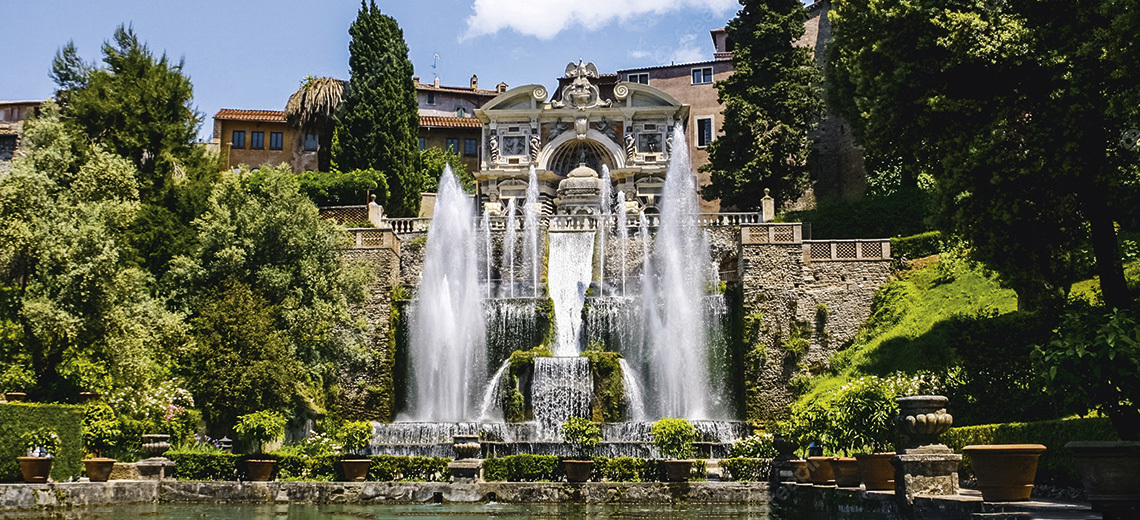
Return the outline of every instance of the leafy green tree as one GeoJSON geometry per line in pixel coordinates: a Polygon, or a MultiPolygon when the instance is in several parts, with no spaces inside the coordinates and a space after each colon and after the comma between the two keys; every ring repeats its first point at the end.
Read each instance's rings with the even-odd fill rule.
{"type": "Polygon", "coordinates": [[[408,57],[408,48],[400,28],[394,19],[381,13],[374,1],[362,2],[358,16],[348,30],[352,38],[349,45],[351,74],[337,118],[334,154],[335,164],[343,171],[375,169],[384,172],[391,197],[387,201],[379,200],[393,216],[413,216],[418,212],[420,195],[424,181],[416,167],[418,155],[418,114],[415,90],[412,81],[413,67],[408,57]]]}
{"type": "Polygon", "coordinates": [[[808,134],[822,114],[823,106],[817,72],[809,49],[793,47],[793,42],[803,35],[806,12],[802,4],[795,0],[764,1],[758,0],[741,0],[742,8],[726,28],[734,44],[734,74],[717,84],[720,102],[724,105],[723,134],[709,145],[709,163],[701,169],[710,173],[711,183],[702,189],[702,196],[710,201],[719,197],[724,205],[745,208],[757,207],[766,187],[772,190],[771,195],[779,200],[793,200],[799,198],[810,183],[807,161],[811,148],[808,134]]]}
{"type": "Polygon", "coordinates": [[[462,159],[455,151],[438,147],[429,147],[419,152],[418,168],[420,178],[424,179],[423,192],[433,192],[437,191],[440,177],[446,165],[450,165],[453,171],[463,188],[469,192],[473,190],[474,184],[474,178],[467,169],[466,163],[462,159]]]}
{"type": "Polygon", "coordinates": [[[1140,119],[1140,84],[1132,35],[1140,29],[1135,0],[1074,3],[1057,0],[1034,1],[909,3],[896,0],[839,0],[831,14],[834,38],[829,48],[829,104],[848,120],[869,153],[902,157],[905,170],[931,172],[938,186],[939,227],[968,241],[971,256],[1000,274],[1003,283],[1016,290],[1023,308],[1055,307],[1063,298],[1090,245],[1108,306],[1127,308],[1129,301],[1112,221],[1119,215],[1119,198],[1135,187],[1136,145],[1121,141],[1140,119]]]}

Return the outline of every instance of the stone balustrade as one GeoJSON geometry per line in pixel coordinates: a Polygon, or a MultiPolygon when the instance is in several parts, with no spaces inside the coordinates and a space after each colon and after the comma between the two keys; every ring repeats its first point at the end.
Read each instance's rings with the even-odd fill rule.
{"type": "Polygon", "coordinates": [[[347,230],[353,237],[353,241],[351,247],[355,249],[390,249],[399,252],[400,244],[398,237],[392,230],[387,229],[365,228],[352,228],[347,230]]]}
{"type": "Polygon", "coordinates": [[[805,263],[835,261],[890,260],[890,239],[856,239],[854,240],[805,240],[802,245],[805,263]]]}

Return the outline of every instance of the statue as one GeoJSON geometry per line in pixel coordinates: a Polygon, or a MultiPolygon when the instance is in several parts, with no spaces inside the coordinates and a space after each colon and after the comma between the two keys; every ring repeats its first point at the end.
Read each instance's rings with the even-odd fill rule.
{"type": "Polygon", "coordinates": [[[492,217],[501,217],[504,213],[504,209],[502,204],[499,200],[499,196],[497,191],[491,191],[488,195],[489,202],[483,203],[483,209],[485,213],[492,217]]]}
{"type": "Polygon", "coordinates": [[[631,161],[635,160],[636,156],[636,140],[633,131],[625,134],[624,143],[625,151],[627,156],[627,160],[631,161]]]}
{"type": "Polygon", "coordinates": [[[640,203],[636,199],[636,198],[632,192],[630,193],[626,193],[626,199],[624,203],[624,209],[626,214],[633,215],[639,214],[641,210],[640,203]]]}
{"type": "Polygon", "coordinates": [[[493,131],[489,138],[488,145],[488,155],[491,163],[498,162],[500,158],[499,145],[498,139],[495,133],[493,131]]]}
{"type": "Polygon", "coordinates": [[[546,140],[548,143],[554,140],[555,138],[568,129],[568,125],[561,120],[563,119],[559,117],[552,126],[552,127],[546,138],[546,140]]]}
{"type": "Polygon", "coordinates": [[[537,163],[540,154],[541,148],[541,137],[536,133],[532,134],[529,145],[530,145],[530,161],[533,163],[537,163]]]}
{"type": "Polygon", "coordinates": [[[568,105],[581,110],[596,107],[611,107],[611,100],[601,101],[599,88],[591,82],[590,78],[599,78],[600,74],[593,63],[584,64],[580,59],[578,64],[570,63],[566,69],[566,78],[572,78],[572,82],[563,88],[561,100],[552,102],[552,108],[564,108],[568,105]]]}

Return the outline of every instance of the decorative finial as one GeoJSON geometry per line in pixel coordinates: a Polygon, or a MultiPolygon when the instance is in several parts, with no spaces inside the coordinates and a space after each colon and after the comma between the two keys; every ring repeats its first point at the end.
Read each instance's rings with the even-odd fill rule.
{"type": "Polygon", "coordinates": [[[764,188],[764,193],[766,197],[769,196],[770,192],[770,189],[768,188],[764,188]]]}

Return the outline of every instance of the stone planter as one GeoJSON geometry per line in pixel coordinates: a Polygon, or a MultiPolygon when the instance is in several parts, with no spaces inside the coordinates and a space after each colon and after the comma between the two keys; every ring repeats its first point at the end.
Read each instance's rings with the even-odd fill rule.
{"type": "Polygon", "coordinates": [[[22,392],[8,392],[4,394],[5,399],[10,402],[23,402],[26,398],[26,393],[22,392]]]}
{"type": "Polygon", "coordinates": [[[923,446],[939,444],[939,437],[953,425],[953,418],[946,410],[948,403],[948,398],[944,396],[932,396],[926,395],[904,397],[895,399],[900,407],[899,423],[902,431],[908,438],[907,449],[923,446]]]}
{"type": "Polygon", "coordinates": [[[261,482],[271,481],[276,462],[275,460],[247,460],[246,463],[248,476],[250,481],[261,482]]]}
{"type": "Polygon", "coordinates": [[[839,487],[860,487],[861,479],[859,468],[859,464],[856,458],[842,457],[833,459],[830,464],[832,468],[835,479],[835,484],[839,487]]]}
{"type": "Polygon", "coordinates": [[[1140,518],[1140,442],[1100,442],[1074,441],[1066,444],[1066,448],[1073,452],[1074,462],[1094,511],[1102,512],[1106,519],[1140,518]]]}
{"type": "Polygon", "coordinates": [[[594,463],[590,460],[564,460],[563,465],[564,471],[568,482],[586,482],[591,479],[594,463]]]}
{"type": "Polygon", "coordinates": [[[457,460],[479,458],[481,451],[481,445],[479,441],[478,435],[453,435],[453,450],[455,451],[457,460]]]}
{"type": "Polygon", "coordinates": [[[85,472],[90,482],[105,482],[109,480],[116,461],[115,459],[99,457],[98,458],[84,459],[85,472]]]}
{"type": "Polygon", "coordinates": [[[670,482],[684,482],[690,479],[692,470],[693,460],[666,460],[664,462],[666,473],[666,479],[670,482]]]}
{"type": "Polygon", "coordinates": [[[979,489],[985,502],[1025,501],[1030,498],[1037,468],[1038,457],[1047,448],[1042,444],[1009,444],[1007,445],[975,445],[967,446],[962,449],[963,453],[971,458],[979,489]]]}
{"type": "Polygon", "coordinates": [[[860,477],[866,490],[894,490],[894,469],[890,461],[895,455],[894,451],[886,453],[860,454],[855,455],[859,468],[860,477]]]}
{"type": "Polygon", "coordinates": [[[371,460],[367,459],[349,459],[340,461],[342,472],[346,482],[364,482],[367,478],[368,471],[370,466],[371,460]]]}
{"type": "Polygon", "coordinates": [[[810,482],[810,472],[808,462],[809,461],[800,459],[801,460],[794,460],[790,461],[795,481],[801,483],[806,483],[810,482]]]}
{"type": "Polygon", "coordinates": [[[53,459],[48,457],[17,457],[22,476],[25,482],[30,483],[45,483],[48,481],[53,459]]]}
{"type": "Polygon", "coordinates": [[[808,466],[810,473],[810,479],[811,483],[819,485],[835,485],[835,480],[834,473],[831,465],[831,461],[835,457],[808,457],[808,466]]]}
{"type": "Polygon", "coordinates": [[[141,448],[144,453],[150,457],[160,457],[170,449],[169,435],[165,434],[144,434],[142,438],[141,448]]]}

